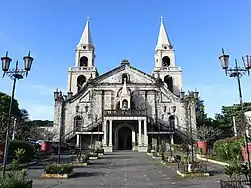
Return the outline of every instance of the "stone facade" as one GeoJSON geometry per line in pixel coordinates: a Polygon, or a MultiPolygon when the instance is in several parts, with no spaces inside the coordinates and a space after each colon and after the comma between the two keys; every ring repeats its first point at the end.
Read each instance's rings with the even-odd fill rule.
{"type": "MultiPolygon", "coordinates": [[[[66,96],[58,91],[54,92],[55,103],[54,110],[54,129],[58,130],[64,140],[73,142],[83,148],[88,148],[91,144],[102,143],[106,150],[110,151],[121,148],[125,149],[129,148],[140,151],[145,151],[149,144],[154,144],[157,137],[163,140],[171,139],[170,142],[175,142],[172,135],[178,133],[184,134],[190,122],[186,113],[188,109],[180,96],[182,85],[181,68],[175,66],[174,51],[172,46],[168,38],[162,20],[161,23],[160,32],[155,57],[155,66],[152,75],[145,73],[134,67],[127,60],[123,60],[121,65],[106,73],[99,75],[97,69],[94,65],[95,53],[95,49],[91,39],[89,23],[88,20],[86,26],[76,51],[76,67],[71,67],[68,72],[68,92],[66,96]],[[175,131],[169,128],[175,125],[175,131]],[[124,128],[122,133],[119,129],[124,128]],[[126,133],[128,127],[129,132],[126,133]]],[[[191,126],[196,130],[196,123],[195,110],[193,102],[189,102],[191,109],[191,126]]]]}

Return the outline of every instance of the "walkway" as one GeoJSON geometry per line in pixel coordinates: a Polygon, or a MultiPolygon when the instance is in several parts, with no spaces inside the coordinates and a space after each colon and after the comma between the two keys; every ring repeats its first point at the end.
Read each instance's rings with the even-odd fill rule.
{"type": "Polygon", "coordinates": [[[177,177],[176,172],[176,167],[165,167],[161,166],[159,161],[155,160],[154,161],[151,157],[147,157],[145,153],[129,152],[115,152],[108,155],[102,156],[102,158],[97,160],[92,160],[93,165],[81,168],[75,168],[75,171],[79,173],[74,177],[67,180],[43,180],[39,179],[39,175],[42,173],[42,169],[33,169],[29,170],[30,177],[34,180],[34,188],[53,188],[51,187],[60,188],[81,188],[85,187],[87,188],[100,187],[106,188],[110,187],[117,188],[123,187],[124,188],[137,188],[141,187],[148,188],[164,188],[170,187],[175,188],[179,188],[183,187],[188,188],[215,188],[219,186],[218,180],[222,178],[221,176],[216,176],[204,178],[196,179],[186,179],[177,177]]]}

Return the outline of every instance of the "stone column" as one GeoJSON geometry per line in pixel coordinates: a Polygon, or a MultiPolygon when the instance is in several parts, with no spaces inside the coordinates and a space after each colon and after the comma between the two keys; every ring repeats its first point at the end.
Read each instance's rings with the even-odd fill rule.
{"type": "Polygon", "coordinates": [[[109,120],[109,146],[112,146],[112,120],[109,120]]]}
{"type": "Polygon", "coordinates": [[[103,125],[102,130],[103,128],[103,146],[107,146],[107,124],[106,126],[107,122],[105,119],[102,123],[103,125]]]}
{"type": "Polygon", "coordinates": [[[174,143],[174,141],[173,134],[170,134],[170,142],[172,146],[174,143]]]}
{"type": "Polygon", "coordinates": [[[77,134],[76,145],[77,146],[81,145],[80,144],[80,136],[81,135],[77,134]]]}
{"type": "Polygon", "coordinates": [[[142,138],[141,129],[142,131],[141,122],[143,120],[138,120],[138,135],[139,133],[138,140],[138,146],[142,146],[142,138]]]}
{"type": "Polygon", "coordinates": [[[144,121],[144,146],[148,146],[148,142],[147,129],[147,123],[145,118],[144,121]]]}

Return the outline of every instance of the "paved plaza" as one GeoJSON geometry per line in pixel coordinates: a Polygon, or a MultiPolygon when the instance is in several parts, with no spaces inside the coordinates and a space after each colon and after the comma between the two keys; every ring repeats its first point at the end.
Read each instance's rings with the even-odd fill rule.
{"type": "MultiPolygon", "coordinates": [[[[120,152],[116,152],[102,156],[100,159],[91,161],[92,164],[86,167],[78,168],[73,169],[77,172],[75,176],[69,179],[63,180],[41,179],[39,177],[43,171],[43,167],[32,167],[29,171],[29,177],[33,179],[34,183],[34,188],[78,188],[109,187],[119,188],[121,187],[136,188],[140,187],[151,188],[165,188],[169,187],[176,188],[216,188],[220,186],[218,181],[224,177],[223,173],[218,173],[214,176],[204,178],[188,179],[177,177],[176,173],[177,167],[163,167],[158,160],[154,160],[146,155],[145,153],[131,152],[122,151],[120,152]]],[[[221,172],[222,168],[215,168],[214,165],[209,165],[209,169],[217,172],[221,172]]],[[[68,160],[66,156],[62,161],[68,160]]]]}

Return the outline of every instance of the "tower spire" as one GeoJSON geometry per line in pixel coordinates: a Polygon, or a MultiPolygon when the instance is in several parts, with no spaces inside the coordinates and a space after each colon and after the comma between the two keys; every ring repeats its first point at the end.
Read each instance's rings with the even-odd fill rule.
{"type": "Polygon", "coordinates": [[[160,19],[161,20],[159,33],[157,45],[156,44],[156,49],[154,50],[163,49],[164,46],[168,47],[167,48],[167,49],[171,49],[173,48],[166,32],[165,27],[163,22],[164,18],[165,17],[161,16],[160,19]]]}
{"type": "Polygon", "coordinates": [[[78,47],[84,45],[90,47],[94,47],[92,41],[91,33],[90,28],[90,17],[87,17],[86,24],[80,40],[78,44],[78,47]]]}
{"type": "Polygon", "coordinates": [[[122,89],[121,96],[125,96],[130,94],[129,93],[126,83],[126,78],[124,78],[123,83],[123,88],[122,89]]]}

